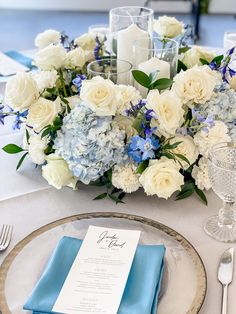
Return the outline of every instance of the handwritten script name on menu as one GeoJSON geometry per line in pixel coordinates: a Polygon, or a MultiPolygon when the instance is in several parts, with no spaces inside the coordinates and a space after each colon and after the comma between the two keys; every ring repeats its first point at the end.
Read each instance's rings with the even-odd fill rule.
{"type": "Polygon", "coordinates": [[[77,313],[82,314],[92,313],[95,314],[116,314],[118,310],[125,287],[140,236],[140,231],[132,230],[125,230],[90,226],[75,260],[66,279],[52,310],[56,312],[71,314],[77,313]]]}

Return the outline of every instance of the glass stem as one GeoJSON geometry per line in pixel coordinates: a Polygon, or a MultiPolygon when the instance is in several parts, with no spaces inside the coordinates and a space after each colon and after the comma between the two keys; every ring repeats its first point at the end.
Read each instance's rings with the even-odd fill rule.
{"type": "Polygon", "coordinates": [[[234,207],[234,202],[228,202],[224,201],[223,203],[223,207],[220,209],[219,214],[219,226],[222,227],[226,227],[231,228],[234,226],[236,219],[236,213],[234,207]]]}

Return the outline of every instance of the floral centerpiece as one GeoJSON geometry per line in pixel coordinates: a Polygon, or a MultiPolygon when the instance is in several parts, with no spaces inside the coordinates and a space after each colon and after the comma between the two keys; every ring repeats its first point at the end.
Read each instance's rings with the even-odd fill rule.
{"type": "Polygon", "coordinates": [[[35,42],[39,49],[34,58],[34,64],[38,68],[37,72],[19,73],[8,81],[5,93],[5,103],[0,108],[0,122],[4,124],[4,119],[11,114],[16,116],[14,128],[24,127],[24,138],[22,147],[13,144],[6,145],[3,150],[9,154],[22,153],[17,170],[28,155],[36,165],[42,166],[42,176],[53,186],[58,189],[67,186],[77,189],[79,182],[105,188],[95,199],[108,197],[117,202],[123,202],[125,194],[135,192],[141,187],[147,195],[155,195],[166,199],[176,192],[176,199],[182,199],[196,193],[204,203],[208,203],[203,191],[211,188],[207,167],[208,150],[216,143],[236,139],[235,125],[236,121],[236,74],[231,65],[235,57],[234,47],[224,56],[216,56],[196,46],[187,47],[185,41],[187,32],[182,23],[173,18],[163,16],[154,22],[154,28],[161,37],[179,38],[180,46],[178,73],[173,79],[162,78],[157,80],[157,71],[148,75],[138,70],[133,70],[133,76],[137,83],[148,89],[147,99],[142,99],[138,89],[129,85],[115,84],[110,80],[99,77],[87,78],[86,66],[91,60],[98,59],[105,55],[104,37],[86,34],[72,41],[65,35],[51,29],[38,35],[35,42]]]}

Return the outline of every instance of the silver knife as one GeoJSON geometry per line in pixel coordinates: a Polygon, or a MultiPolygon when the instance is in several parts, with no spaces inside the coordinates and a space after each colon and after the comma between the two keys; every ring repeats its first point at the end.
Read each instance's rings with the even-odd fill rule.
{"type": "Polygon", "coordinates": [[[220,283],[221,283],[223,288],[222,295],[222,309],[221,313],[223,314],[227,314],[227,303],[228,285],[232,282],[233,276],[233,272],[234,264],[233,266],[234,256],[234,248],[229,248],[231,249],[226,250],[221,257],[218,269],[218,279],[220,283]]]}

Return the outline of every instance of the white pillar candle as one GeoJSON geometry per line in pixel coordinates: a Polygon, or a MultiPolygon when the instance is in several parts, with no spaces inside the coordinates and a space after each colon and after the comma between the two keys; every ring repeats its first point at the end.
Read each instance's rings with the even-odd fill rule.
{"type": "MultiPolygon", "coordinates": [[[[153,57],[147,61],[143,62],[140,65],[139,63],[138,70],[139,70],[146,73],[148,75],[153,72],[156,71],[158,71],[156,78],[157,79],[166,78],[170,78],[170,64],[167,62],[156,57],[153,57]]],[[[145,96],[146,98],[147,90],[147,89],[143,87],[139,84],[137,87],[144,98],[145,96]]]]}
{"type": "MultiPolygon", "coordinates": [[[[148,48],[149,41],[149,37],[148,32],[141,29],[135,24],[134,23],[125,29],[118,31],[117,36],[117,59],[128,61],[132,64],[133,64],[133,42],[137,39],[141,37],[145,37],[148,39],[143,43],[144,47],[144,48],[148,48]]],[[[148,53],[147,49],[142,53],[148,54],[148,53]]],[[[146,60],[144,56],[139,56],[142,57],[142,60],[146,60]]],[[[118,69],[121,70],[122,72],[122,69],[118,69]]]]}

